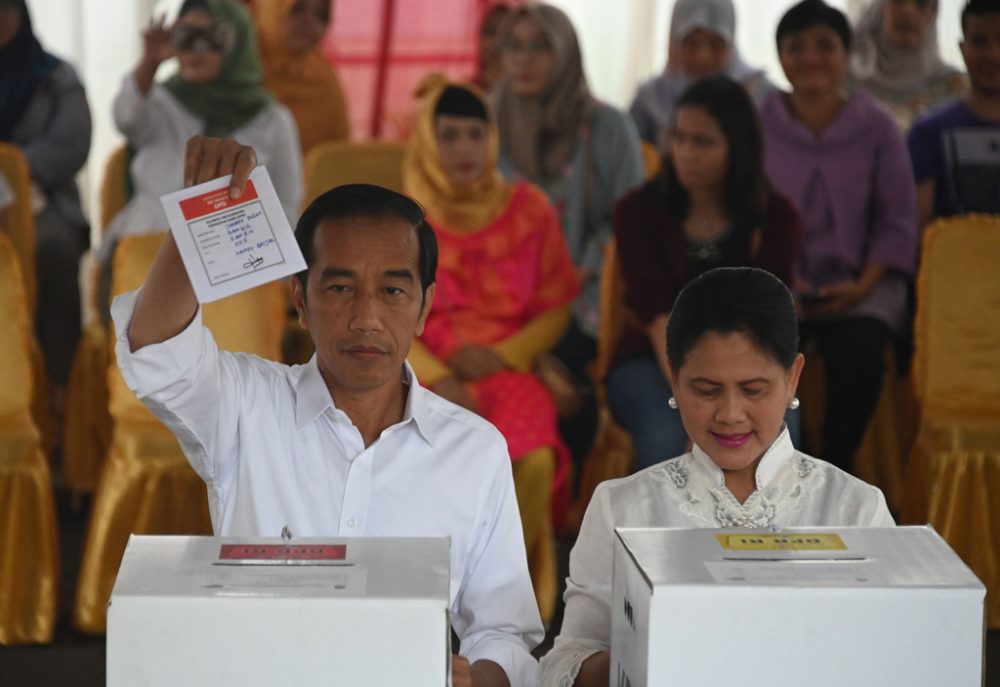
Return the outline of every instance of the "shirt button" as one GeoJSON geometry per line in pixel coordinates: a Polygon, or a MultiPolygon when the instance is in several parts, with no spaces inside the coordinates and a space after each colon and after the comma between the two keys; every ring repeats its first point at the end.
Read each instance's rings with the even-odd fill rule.
{"type": "Polygon", "coordinates": [[[348,526],[352,528],[356,526],[356,521],[353,517],[347,521],[348,526]]]}

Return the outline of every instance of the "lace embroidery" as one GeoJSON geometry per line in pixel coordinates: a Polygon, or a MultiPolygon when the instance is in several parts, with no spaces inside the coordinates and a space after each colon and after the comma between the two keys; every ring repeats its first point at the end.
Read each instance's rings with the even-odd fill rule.
{"type": "Polygon", "coordinates": [[[809,476],[816,466],[815,461],[805,456],[799,456],[796,462],[795,468],[799,477],[804,479],[809,476]]]}
{"type": "Polygon", "coordinates": [[[813,494],[822,490],[825,483],[825,471],[819,469],[819,462],[801,455],[788,461],[763,490],[754,493],[745,503],[741,504],[709,474],[690,458],[670,461],[664,465],[666,476],[674,488],[666,491],[680,512],[690,520],[692,526],[751,528],[766,528],[797,521],[813,494]]]}
{"type": "Polygon", "coordinates": [[[688,482],[689,474],[687,467],[683,465],[681,461],[670,461],[665,466],[669,477],[675,486],[680,489],[685,488],[688,482]]]}
{"type": "Polygon", "coordinates": [[[734,502],[729,504],[723,502],[727,499],[720,494],[713,493],[713,498],[717,498],[717,504],[715,510],[715,518],[717,526],[728,528],[764,528],[771,527],[774,523],[777,510],[775,505],[762,497],[756,500],[760,502],[750,507],[741,507],[734,502]]]}

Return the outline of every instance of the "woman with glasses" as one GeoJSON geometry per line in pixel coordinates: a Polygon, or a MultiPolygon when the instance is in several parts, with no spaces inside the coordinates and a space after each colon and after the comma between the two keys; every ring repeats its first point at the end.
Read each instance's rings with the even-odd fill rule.
{"type": "Polygon", "coordinates": [[[114,104],[114,119],[134,153],[130,167],[133,197],[110,224],[100,247],[99,258],[101,265],[109,264],[115,243],[121,236],[165,229],[169,226],[158,198],[176,188],[183,179],[183,153],[187,140],[198,134],[217,137],[232,137],[256,149],[260,165],[266,166],[286,216],[294,226],[302,193],[302,159],[294,120],[286,108],[273,100],[261,85],[262,72],[250,16],[242,6],[232,0],[187,0],[182,6],[176,24],[169,30],[162,20],[153,22],[143,34],[143,55],[133,72],[126,76],[114,104]],[[178,72],[161,83],[153,82],[161,63],[176,56],[178,72]]]}
{"type": "Polygon", "coordinates": [[[503,80],[495,92],[497,120],[500,137],[500,167],[507,177],[522,178],[542,188],[556,207],[570,254],[576,265],[582,292],[573,305],[573,320],[562,341],[555,346],[545,366],[563,418],[562,431],[575,460],[581,460],[589,447],[596,424],[596,407],[587,391],[587,367],[596,354],[599,323],[599,282],[605,247],[611,236],[611,212],[616,200],[643,181],[644,173],[638,136],[629,116],[593,98],[588,87],[576,34],[568,16],[553,6],[532,3],[512,11],[501,32],[503,80]]]}

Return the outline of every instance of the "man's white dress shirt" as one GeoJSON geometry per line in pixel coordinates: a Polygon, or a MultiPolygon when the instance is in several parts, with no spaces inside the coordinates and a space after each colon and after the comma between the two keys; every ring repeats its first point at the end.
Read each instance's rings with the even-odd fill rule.
{"type": "Polygon", "coordinates": [[[570,573],[565,594],[566,607],[561,632],[552,649],[541,661],[544,687],[571,687],[584,660],[596,652],[610,650],[613,540],[615,527],[738,528],[849,526],[891,527],[895,524],[880,490],[827,463],[796,451],[785,428],[761,459],[756,470],[756,491],[741,505],[726,487],[723,472],[697,444],[690,453],[653,466],[631,476],[602,483],[595,490],[570,557],[570,573]]]}
{"type": "MultiPolygon", "coordinates": [[[[131,352],[127,335],[138,291],[115,298],[112,311],[117,333],[116,354],[126,384],[177,437],[191,465],[207,484],[214,532],[222,536],[278,536],[286,525],[296,537],[448,536],[451,540],[451,622],[461,642],[461,654],[473,662],[485,658],[500,664],[514,686],[538,684],[538,665],[529,652],[544,636],[529,576],[506,441],[490,423],[421,387],[407,364],[409,387],[403,421],[386,429],[368,448],[347,415],[335,407],[314,358],[306,365],[290,367],[254,356],[220,351],[210,331],[202,325],[200,310],[188,327],[172,339],[131,352]]],[[[386,647],[387,660],[391,660],[392,647],[386,647]]]]}

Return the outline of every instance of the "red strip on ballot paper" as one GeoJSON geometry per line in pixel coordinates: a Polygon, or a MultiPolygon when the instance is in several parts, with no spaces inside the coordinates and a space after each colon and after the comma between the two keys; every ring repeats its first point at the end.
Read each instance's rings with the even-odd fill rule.
{"type": "Polygon", "coordinates": [[[229,197],[229,191],[228,187],[183,200],[179,204],[183,215],[186,220],[191,221],[203,216],[224,210],[232,206],[239,205],[258,198],[257,191],[252,181],[248,180],[244,193],[240,198],[234,200],[229,197]]]}
{"type": "Polygon", "coordinates": [[[220,547],[219,560],[321,560],[325,561],[336,560],[346,560],[346,545],[273,545],[253,544],[239,545],[225,544],[220,547]]]}

